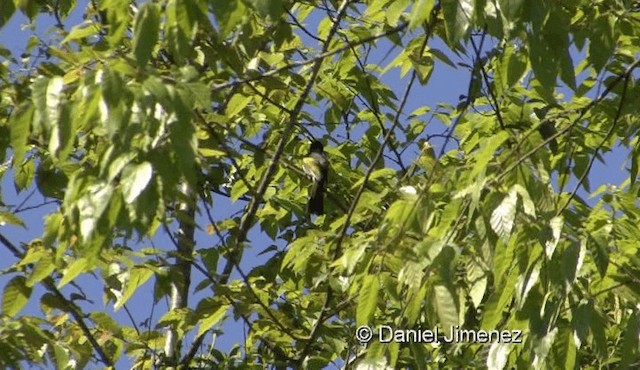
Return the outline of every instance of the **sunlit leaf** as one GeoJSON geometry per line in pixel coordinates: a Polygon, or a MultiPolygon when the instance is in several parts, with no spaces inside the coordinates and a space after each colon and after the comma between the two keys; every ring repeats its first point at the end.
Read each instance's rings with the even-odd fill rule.
{"type": "Polygon", "coordinates": [[[446,1],[442,2],[442,7],[447,34],[447,41],[449,45],[453,46],[459,42],[461,38],[465,37],[469,31],[471,26],[474,9],[474,2],[470,0],[458,0],[454,1],[446,1]]]}
{"type": "Polygon", "coordinates": [[[504,198],[497,208],[492,213],[490,223],[492,228],[496,234],[505,239],[509,238],[514,222],[516,213],[517,197],[517,191],[511,191],[504,198]]]}
{"type": "Polygon", "coordinates": [[[380,284],[378,276],[372,275],[366,275],[361,286],[358,301],[356,315],[356,322],[360,325],[369,325],[378,304],[380,284]]]}
{"type": "Polygon", "coordinates": [[[137,165],[129,166],[124,169],[121,182],[123,194],[126,202],[128,203],[132,203],[148,185],[151,179],[153,171],[151,164],[148,162],[144,162],[137,165]]]}
{"type": "Polygon", "coordinates": [[[22,276],[15,276],[5,285],[2,298],[2,313],[10,317],[16,315],[26,304],[32,292],[32,288],[26,285],[26,278],[22,276]]]}

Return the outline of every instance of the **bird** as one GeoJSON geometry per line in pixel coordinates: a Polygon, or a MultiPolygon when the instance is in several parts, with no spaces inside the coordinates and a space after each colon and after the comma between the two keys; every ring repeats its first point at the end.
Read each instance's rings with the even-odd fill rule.
{"type": "Polygon", "coordinates": [[[324,193],[328,178],[328,172],[329,162],[324,152],[324,148],[321,142],[317,140],[313,140],[310,145],[309,153],[303,158],[302,163],[303,169],[306,175],[312,180],[313,184],[309,193],[309,198],[307,206],[307,214],[313,214],[320,215],[324,214],[324,193]]]}

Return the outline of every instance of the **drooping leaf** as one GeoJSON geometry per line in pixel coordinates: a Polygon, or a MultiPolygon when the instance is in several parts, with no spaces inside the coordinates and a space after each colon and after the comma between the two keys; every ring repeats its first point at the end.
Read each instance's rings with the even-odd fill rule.
{"type": "Polygon", "coordinates": [[[0,29],[4,27],[6,23],[10,20],[16,9],[16,8],[13,1],[8,1],[4,3],[3,4],[3,8],[1,13],[0,11],[0,29]]]}
{"type": "Polygon", "coordinates": [[[505,240],[509,238],[513,227],[516,214],[517,196],[517,192],[512,190],[504,198],[497,208],[491,213],[490,223],[493,230],[496,234],[505,240]]]}
{"type": "Polygon", "coordinates": [[[153,170],[151,164],[148,162],[143,162],[139,164],[126,166],[123,172],[121,182],[124,199],[126,203],[132,203],[148,185],[152,177],[153,170]]]}
{"type": "Polygon", "coordinates": [[[621,359],[620,368],[630,368],[640,360],[640,315],[635,311],[628,319],[627,325],[623,335],[621,346],[620,355],[621,359]]]}
{"type": "Polygon", "coordinates": [[[114,310],[119,310],[131,297],[135,293],[137,289],[153,276],[153,270],[145,267],[135,267],[130,270],[121,296],[114,305],[114,310]]]}
{"type": "Polygon", "coordinates": [[[224,315],[227,311],[229,307],[225,305],[222,305],[213,312],[204,316],[206,317],[200,321],[198,331],[196,335],[198,337],[205,332],[210,329],[221,320],[224,315]]]}
{"type": "Polygon", "coordinates": [[[564,223],[564,219],[560,216],[556,216],[550,221],[550,225],[552,232],[552,239],[545,243],[545,252],[548,259],[551,259],[560,239],[564,223]]]}
{"type": "Polygon", "coordinates": [[[494,153],[498,147],[499,147],[508,139],[509,135],[506,131],[502,131],[488,139],[486,143],[478,151],[475,156],[476,158],[476,164],[471,171],[470,176],[472,178],[484,171],[486,167],[490,160],[494,157],[494,153]]]}
{"type": "Polygon", "coordinates": [[[362,285],[360,289],[356,314],[356,321],[358,325],[369,325],[377,307],[378,303],[380,286],[379,281],[379,277],[374,275],[365,275],[362,285]]]}
{"type": "Polygon", "coordinates": [[[491,344],[487,358],[487,368],[490,370],[500,370],[504,369],[507,363],[508,357],[511,350],[510,344],[498,341],[491,343],[491,344]]]}
{"type": "Polygon", "coordinates": [[[16,315],[26,304],[30,296],[31,296],[32,288],[26,285],[26,278],[23,276],[15,276],[5,285],[2,300],[2,313],[10,317],[16,315]]]}
{"type": "Polygon", "coordinates": [[[543,367],[546,362],[547,356],[555,340],[559,328],[555,327],[547,333],[541,340],[536,343],[534,350],[535,354],[532,365],[534,369],[539,369],[543,367]]]}
{"type": "Polygon", "coordinates": [[[3,225],[9,224],[26,228],[26,226],[23,220],[14,214],[10,212],[4,211],[0,211],[0,226],[5,226],[3,225]]]}
{"type": "Polygon", "coordinates": [[[425,21],[430,19],[432,10],[435,4],[435,0],[419,0],[412,8],[411,14],[409,20],[409,28],[410,30],[420,25],[425,21]]]}
{"type": "Polygon", "coordinates": [[[157,4],[151,3],[144,3],[141,7],[136,17],[134,28],[133,49],[134,54],[140,66],[144,67],[148,62],[151,57],[152,52],[158,40],[159,30],[159,9],[157,4]]]}
{"type": "Polygon", "coordinates": [[[25,102],[17,107],[10,117],[10,133],[11,145],[14,152],[14,167],[21,165],[25,154],[27,151],[27,140],[29,136],[32,118],[33,120],[34,109],[33,105],[28,102],[25,102]]]}
{"type": "Polygon", "coordinates": [[[442,329],[446,332],[448,328],[452,328],[459,324],[458,313],[458,305],[456,301],[456,296],[451,292],[449,288],[438,283],[434,288],[434,303],[440,324],[442,329]]]}
{"type": "Polygon", "coordinates": [[[86,258],[78,258],[71,263],[65,270],[62,278],[58,284],[58,288],[61,288],[70,282],[74,280],[77,276],[91,268],[86,258]]]}
{"type": "Polygon", "coordinates": [[[447,34],[447,43],[452,47],[456,45],[461,39],[467,35],[471,28],[474,11],[474,2],[470,0],[457,0],[455,1],[445,1],[441,3],[447,34]]]}

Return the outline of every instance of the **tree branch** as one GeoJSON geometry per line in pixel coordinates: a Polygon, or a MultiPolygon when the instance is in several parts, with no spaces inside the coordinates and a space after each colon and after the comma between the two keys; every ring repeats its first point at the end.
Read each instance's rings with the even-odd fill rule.
{"type": "MultiPolygon", "coordinates": [[[[322,52],[318,55],[312,58],[305,60],[290,63],[281,67],[268,71],[256,76],[244,78],[239,80],[215,85],[212,88],[212,92],[220,91],[220,90],[258,80],[275,75],[286,70],[310,64],[320,62],[329,57],[353,47],[373,41],[404,30],[409,24],[405,23],[383,32],[349,43],[348,44],[330,51],[328,50],[329,42],[325,42],[322,52]]],[[[332,40],[329,37],[327,41],[332,40]]],[[[297,111],[296,115],[300,113],[297,111]]]]}
{"type": "MultiPolygon", "coordinates": [[[[327,37],[327,41],[324,45],[320,55],[310,60],[314,63],[312,67],[310,76],[305,87],[301,93],[284,128],[283,133],[275,152],[272,161],[262,177],[254,197],[248,206],[246,213],[240,224],[233,251],[224,268],[220,278],[220,284],[226,284],[235,265],[239,264],[239,255],[242,251],[242,246],[253,223],[258,208],[276,170],[285,147],[289,141],[296,123],[297,119],[314,84],[317,77],[324,58],[333,55],[339,51],[327,52],[331,41],[337,32],[339,21],[342,17],[350,0],[344,0],[341,6],[336,19],[327,37]]],[[[282,68],[261,75],[264,77],[274,74],[287,68],[282,68]]],[[[304,61],[307,65],[310,61],[304,61]]]]}
{"type": "MultiPolygon", "coordinates": [[[[85,315],[80,310],[72,301],[66,298],[56,286],[54,279],[50,275],[41,281],[47,290],[56,296],[64,305],[67,312],[70,313],[80,328],[82,332],[96,353],[103,364],[109,367],[114,366],[113,362],[105,352],[93,335],[90,329],[84,320],[85,315]]],[[[21,259],[24,257],[23,253],[10,241],[2,234],[0,232],[0,242],[8,249],[9,249],[16,258],[21,259]]]]}

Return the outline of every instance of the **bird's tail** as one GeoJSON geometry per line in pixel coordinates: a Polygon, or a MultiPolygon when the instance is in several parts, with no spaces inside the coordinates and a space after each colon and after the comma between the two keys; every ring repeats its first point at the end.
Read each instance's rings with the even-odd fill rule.
{"type": "Polygon", "coordinates": [[[309,214],[313,214],[320,215],[324,214],[324,183],[320,182],[313,186],[309,195],[309,198],[307,210],[309,214]]]}

